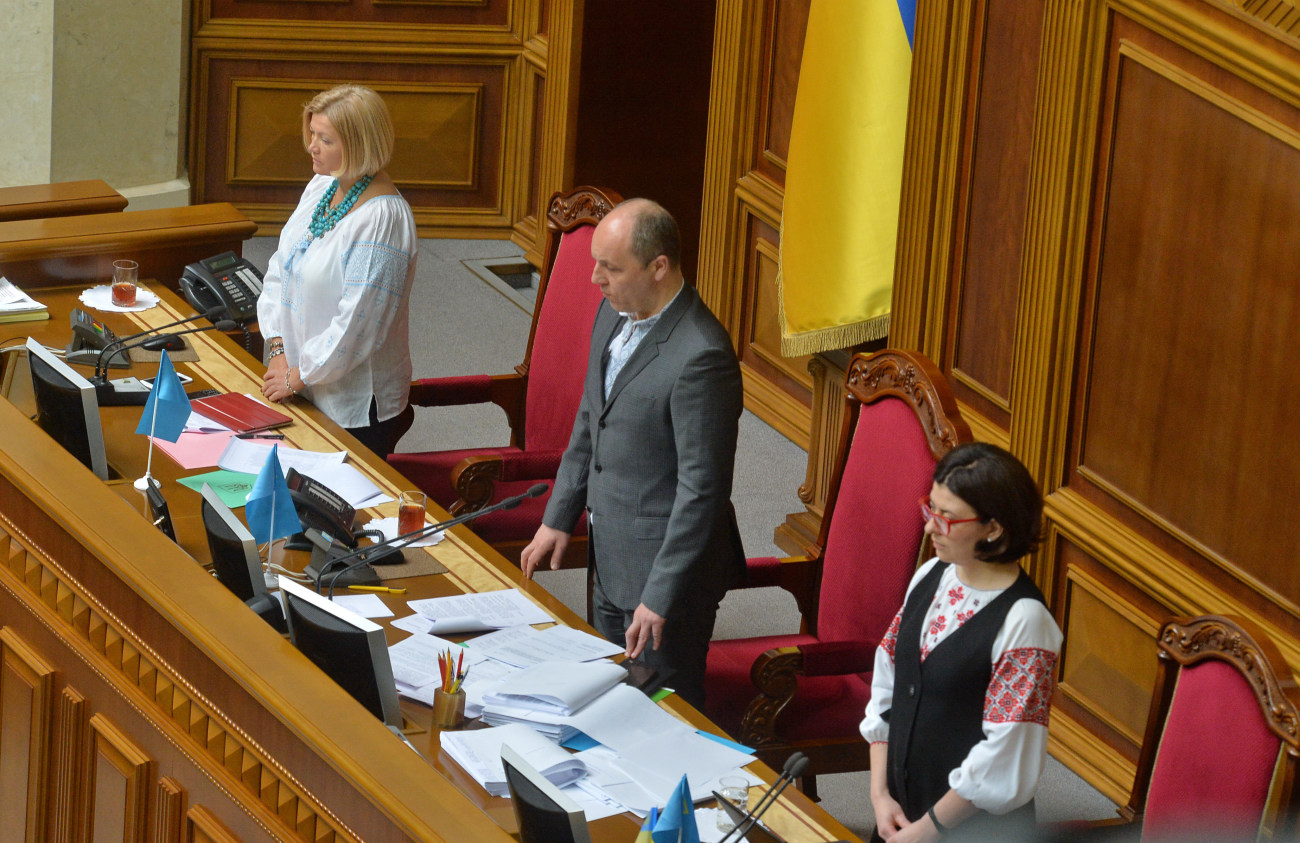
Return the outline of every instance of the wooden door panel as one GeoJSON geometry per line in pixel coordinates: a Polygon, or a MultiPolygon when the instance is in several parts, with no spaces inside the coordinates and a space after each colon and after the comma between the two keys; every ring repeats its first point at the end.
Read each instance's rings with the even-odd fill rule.
{"type": "Polygon", "coordinates": [[[46,839],[45,789],[49,774],[51,705],[53,701],[54,671],[12,628],[0,628],[0,820],[0,842],[42,841],[46,839]]]}
{"type": "Polygon", "coordinates": [[[1164,532],[1184,545],[1170,550],[1213,579],[1224,575],[1300,620],[1300,570],[1276,561],[1300,555],[1300,530],[1278,530],[1273,513],[1279,500],[1300,498],[1300,447],[1290,432],[1300,373],[1287,349],[1300,313],[1293,269],[1300,264],[1300,241],[1290,235],[1300,222],[1300,111],[1136,24],[1118,19],[1111,39],[1096,203],[1092,260],[1086,274],[1087,313],[1073,413],[1077,421],[1067,482],[1131,528],[1155,540],[1164,532]]]}

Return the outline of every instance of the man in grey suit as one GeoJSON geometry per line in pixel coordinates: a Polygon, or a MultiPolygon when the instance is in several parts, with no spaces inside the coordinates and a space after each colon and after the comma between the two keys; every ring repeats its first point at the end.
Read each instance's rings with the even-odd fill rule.
{"type": "Polygon", "coordinates": [[[730,498],[739,418],[744,402],[738,364],[728,334],[680,272],[677,224],[663,207],[642,198],[622,202],[596,227],[591,248],[596,263],[592,279],[605,296],[595,320],[582,400],[541,527],[520,557],[526,577],[544,562],[556,569],[584,507],[589,513],[594,622],[601,633],[662,673],[667,683],[696,708],[703,705],[706,656],[719,603],[726,590],[744,578],[745,562],[730,498]]]}

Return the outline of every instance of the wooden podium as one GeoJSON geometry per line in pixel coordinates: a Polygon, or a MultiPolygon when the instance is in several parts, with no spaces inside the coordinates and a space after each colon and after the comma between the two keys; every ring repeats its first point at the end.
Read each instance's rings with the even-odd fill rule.
{"type": "MultiPolygon", "coordinates": [[[[29,421],[21,377],[14,377],[13,402],[0,400],[0,688],[0,840],[228,841],[233,840],[367,841],[510,840],[515,827],[509,801],[490,797],[439,750],[437,731],[428,727],[429,708],[404,702],[404,713],[415,725],[412,751],[224,588],[201,565],[207,554],[197,495],[173,482],[186,472],[158,453],[152,467],[169,501],[179,544],[171,542],[144,517],[145,501],[129,484],[144,471],[146,440],[133,433],[141,408],[115,407],[101,409],[110,464],[122,479],[103,483],[29,421]]],[[[462,527],[429,551],[450,573],[402,581],[409,594],[383,596],[401,616],[407,598],[518,586],[560,622],[582,627],[584,623],[462,527]]],[[[309,405],[288,406],[296,422],[284,430],[292,445],[315,450],[349,450],[353,463],[393,497],[409,484],[309,405]]],[[[193,334],[200,361],[177,366],[202,386],[257,393],[261,367],[224,335],[193,334]]],[[[789,791],[765,820],[792,842],[854,839],[846,830],[799,794],[789,791]]],[[[67,314],[79,287],[28,290],[51,306],[51,321],[9,325],[8,336],[33,335],[52,346],[67,342],[67,314]]],[[[173,294],[155,285],[164,303],[139,315],[96,314],[122,335],[190,314],[173,294]]],[[[638,825],[626,814],[592,824],[595,840],[632,840],[638,825]]],[[[697,712],[670,698],[670,711],[700,726],[709,725],[697,712]]],[[[392,502],[374,511],[375,517],[396,514],[392,502]]],[[[756,762],[754,768],[770,780],[773,772],[756,762]]],[[[390,644],[406,635],[390,628],[390,644]]]]}

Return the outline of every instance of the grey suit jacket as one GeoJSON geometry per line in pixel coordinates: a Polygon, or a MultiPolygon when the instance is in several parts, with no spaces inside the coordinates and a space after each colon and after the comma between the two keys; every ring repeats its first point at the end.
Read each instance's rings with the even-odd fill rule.
{"type": "Polygon", "coordinates": [[[739,419],[743,406],[740,371],[728,334],[688,284],[638,345],[613,384],[607,401],[602,392],[608,345],[622,320],[607,302],[600,304],[594,324],[583,396],[543,521],[549,526],[571,533],[585,506],[593,512],[597,568],[603,590],[620,608],[630,611],[640,603],[666,618],[679,597],[691,589],[718,596],[744,578],[745,560],[730,499],[739,419]]]}

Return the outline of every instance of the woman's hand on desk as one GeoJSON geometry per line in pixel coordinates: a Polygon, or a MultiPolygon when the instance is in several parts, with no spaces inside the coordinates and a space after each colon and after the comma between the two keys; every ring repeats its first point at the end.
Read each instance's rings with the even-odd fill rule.
{"type": "Polygon", "coordinates": [[[263,380],[262,391],[263,396],[270,401],[278,403],[283,403],[289,400],[305,387],[296,368],[291,369],[285,361],[283,355],[279,355],[270,361],[263,380]]]}

